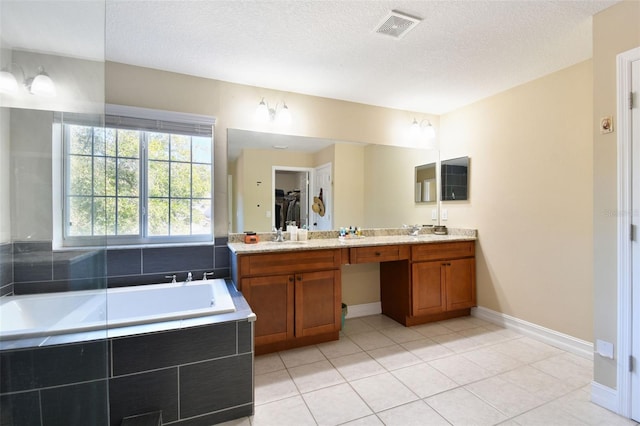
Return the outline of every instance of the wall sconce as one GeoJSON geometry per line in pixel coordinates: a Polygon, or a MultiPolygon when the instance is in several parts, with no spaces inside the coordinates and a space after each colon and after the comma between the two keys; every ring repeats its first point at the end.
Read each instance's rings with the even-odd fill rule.
{"type": "Polygon", "coordinates": [[[423,119],[419,123],[415,117],[411,126],[411,132],[414,137],[418,137],[422,135],[428,140],[434,139],[436,135],[435,133],[435,129],[428,119],[423,119]]]}
{"type": "Polygon", "coordinates": [[[264,123],[269,122],[276,122],[279,124],[287,125],[291,124],[292,120],[291,113],[288,107],[283,100],[282,107],[278,111],[278,104],[273,108],[269,108],[267,101],[266,103],[263,97],[256,110],[256,116],[259,121],[264,123]]]}
{"type": "MultiPolygon", "coordinates": [[[[44,69],[41,65],[38,69],[38,74],[31,78],[26,78],[26,75],[22,67],[14,63],[21,70],[23,79],[23,84],[30,94],[46,97],[52,97],[56,96],[56,88],[54,83],[48,74],[44,70],[44,69]]],[[[0,72],[0,93],[16,94],[18,90],[18,83],[16,77],[7,68],[3,68],[0,72]]]]}

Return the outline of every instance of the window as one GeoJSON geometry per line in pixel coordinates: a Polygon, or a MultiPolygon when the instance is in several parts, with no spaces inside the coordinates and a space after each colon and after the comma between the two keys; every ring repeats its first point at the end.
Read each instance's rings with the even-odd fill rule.
{"type": "MultiPolygon", "coordinates": [[[[151,115],[169,115],[174,118],[172,113],[155,112],[136,108],[134,112],[143,117],[106,114],[104,126],[88,125],[79,121],[63,123],[64,192],[63,225],[64,245],[87,245],[97,241],[98,237],[109,236],[109,242],[118,244],[212,241],[212,183],[213,161],[212,124],[190,123],[147,118],[151,115]]],[[[130,113],[132,108],[124,108],[130,113]]]]}

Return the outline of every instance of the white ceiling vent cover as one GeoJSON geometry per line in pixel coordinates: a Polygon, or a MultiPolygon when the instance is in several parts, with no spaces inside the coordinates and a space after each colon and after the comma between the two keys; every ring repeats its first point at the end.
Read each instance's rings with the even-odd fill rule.
{"type": "Polygon", "coordinates": [[[387,35],[400,40],[403,37],[421,21],[420,19],[407,15],[397,11],[391,11],[382,21],[375,31],[376,33],[387,35]]]}

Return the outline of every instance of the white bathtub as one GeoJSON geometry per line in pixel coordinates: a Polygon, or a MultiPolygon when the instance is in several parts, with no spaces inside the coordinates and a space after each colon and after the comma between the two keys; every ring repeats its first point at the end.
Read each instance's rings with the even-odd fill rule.
{"type": "Polygon", "coordinates": [[[185,284],[157,284],[97,290],[30,295],[8,296],[0,298],[0,340],[48,336],[85,331],[116,328],[126,326],[212,315],[236,311],[224,279],[215,279],[204,281],[195,281],[185,284]]]}

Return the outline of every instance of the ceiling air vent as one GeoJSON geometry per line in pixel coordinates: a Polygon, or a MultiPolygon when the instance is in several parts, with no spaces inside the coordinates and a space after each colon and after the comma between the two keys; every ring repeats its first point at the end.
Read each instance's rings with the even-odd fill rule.
{"type": "Polygon", "coordinates": [[[420,19],[407,15],[397,11],[391,11],[382,21],[375,31],[376,33],[387,35],[400,40],[403,37],[420,22],[420,19]]]}

